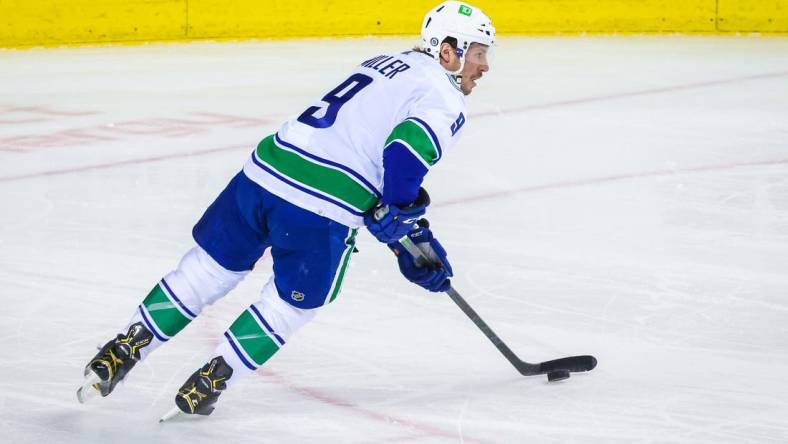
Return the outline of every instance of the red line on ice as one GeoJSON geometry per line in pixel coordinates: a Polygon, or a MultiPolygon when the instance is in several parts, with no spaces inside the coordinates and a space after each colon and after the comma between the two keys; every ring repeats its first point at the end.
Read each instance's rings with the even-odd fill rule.
{"type": "Polygon", "coordinates": [[[715,172],[745,167],[762,166],[787,165],[788,159],[746,162],[678,169],[672,170],[658,170],[647,172],[606,176],[540,185],[528,186],[498,191],[444,201],[433,205],[437,207],[449,206],[484,200],[499,198],[515,194],[562,189],[588,185],[594,185],[631,179],[639,179],[649,177],[666,177],[688,173],[715,172]]]}
{"type": "Polygon", "coordinates": [[[39,123],[52,120],[48,118],[26,118],[28,119],[8,120],[0,120],[0,125],[14,125],[30,123],[39,123]]]}
{"type": "MultiPolygon", "coordinates": [[[[629,97],[656,94],[708,87],[740,82],[788,76],[788,71],[781,71],[728,79],[716,80],[679,85],[600,96],[596,96],[564,101],[476,113],[471,117],[484,117],[517,113],[521,112],[601,101],[612,100],[629,97]]],[[[187,153],[157,156],[133,160],[129,160],[57,170],[46,171],[13,176],[0,177],[0,183],[95,170],[188,157],[232,150],[235,147],[224,147],[202,151],[192,151],[187,153]]],[[[491,193],[495,196],[547,189],[552,189],[633,178],[666,175],[674,172],[648,172],[644,173],[582,180],[558,184],[519,188],[514,190],[491,193]]],[[[743,166],[752,166],[770,164],[783,164],[784,160],[777,160],[770,163],[745,163],[726,166],[714,166],[683,170],[684,172],[699,171],[712,171],[743,166]]],[[[483,199],[485,195],[470,198],[466,201],[483,199]]],[[[453,204],[448,202],[443,205],[453,204]]]]}
{"type": "Polygon", "coordinates": [[[522,112],[583,104],[588,103],[606,101],[632,97],[660,94],[664,93],[695,89],[756,80],[788,76],[788,71],[782,71],[734,78],[691,83],[682,85],[678,85],[627,92],[596,96],[539,104],[504,109],[497,111],[487,111],[475,113],[471,113],[471,117],[485,117],[518,113],[522,112]]]}
{"type": "Polygon", "coordinates": [[[15,152],[28,152],[74,146],[82,146],[124,139],[134,136],[157,135],[171,137],[183,137],[201,133],[217,127],[246,128],[267,125],[274,120],[208,112],[193,112],[186,118],[150,118],[141,120],[125,121],[109,124],[94,125],[89,127],[75,128],[55,131],[47,134],[43,133],[22,135],[0,138],[0,151],[15,152]]]}
{"type": "MultiPolygon", "coordinates": [[[[283,375],[273,370],[267,365],[258,369],[254,375],[265,378],[287,389],[304,397],[335,407],[350,410],[363,417],[392,426],[401,426],[416,432],[410,433],[404,438],[396,440],[392,438],[371,441],[375,443],[397,442],[415,440],[426,437],[436,437],[449,438],[454,440],[461,438],[462,442],[485,444],[495,444],[495,442],[469,436],[463,432],[462,435],[446,431],[434,426],[413,421],[403,418],[390,415],[357,405],[351,402],[323,393],[318,390],[300,385],[289,380],[283,375]]],[[[223,339],[214,342],[217,346],[223,339]]],[[[209,322],[216,320],[209,316],[209,322]]],[[[218,325],[214,322],[214,327],[221,329],[218,325]]]]}
{"type": "Polygon", "coordinates": [[[55,170],[25,174],[13,176],[0,177],[0,182],[9,182],[42,177],[62,175],[78,172],[106,169],[129,165],[143,164],[161,161],[206,155],[245,148],[251,150],[252,146],[244,144],[245,145],[233,145],[199,151],[191,151],[187,153],[180,153],[120,161],[102,164],[98,164],[55,170]]]}
{"type": "MultiPolygon", "coordinates": [[[[422,437],[427,436],[457,439],[461,437],[457,434],[445,431],[437,427],[386,414],[356,405],[351,402],[337,398],[331,396],[314,389],[294,384],[281,375],[272,371],[264,366],[258,374],[268,378],[289,389],[303,396],[332,406],[351,410],[358,414],[372,420],[385,423],[389,425],[401,425],[422,432],[422,437]]],[[[470,437],[464,434],[462,436],[463,442],[474,443],[490,443],[491,441],[470,437]]]]}
{"type": "Polygon", "coordinates": [[[99,114],[99,112],[93,111],[71,111],[57,110],[42,106],[9,106],[5,107],[0,107],[0,114],[9,113],[21,113],[40,114],[52,116],[87,116],[99,114]]]}

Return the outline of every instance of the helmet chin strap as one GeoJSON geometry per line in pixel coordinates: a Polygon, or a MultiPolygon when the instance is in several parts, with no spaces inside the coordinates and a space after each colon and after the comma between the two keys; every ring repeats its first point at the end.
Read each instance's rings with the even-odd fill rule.
{"type": "MultiPolygon", "coordinates": [[[[459,87],[462,77],[462,73],[465,63],[464,51],[459,48],[454,48],[454,51],[460,61],[460,67],[455,71],[451,71],[446,69],[447,73],[452,77],[459,87]]],[[[440,56],[442,60],[442,55],[441,57],[439,53],[439,58],[440,56]]]]}

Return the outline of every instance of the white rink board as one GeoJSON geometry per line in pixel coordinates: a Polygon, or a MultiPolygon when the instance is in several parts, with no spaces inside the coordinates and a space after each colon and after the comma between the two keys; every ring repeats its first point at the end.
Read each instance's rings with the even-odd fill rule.
{"type": "Polygon", "coordinates": [[[363,233],[340,298],[293,338],[263,370],[224,393],[212,417],[157,423],[186,377],[209,358],[224,329],[254,299],[271,272],[269,257],[229,296],[208,309],[191,326],[140,364],[111,396],[83,406],[74,397],[85,363],[127,320],[139,302],[191,245],[191,227],[262,137],[343,79],[352,66],[382,51],[409,49],[411,39],[318,40],[295,42],[200,43],[0,52],[0,433],[8,443],[270,442],[275,443],[596,443],[605,442],[788,443],[788,123],[788,38],[667,37],[502,38],[495,65],[469,100],[470,114],[464,138],[425,181],[435,202],[428,215],[455,268],[454,285],[515,352],[530,362],[589,352],[599,359],[598,369],[559,384],[519,376],[447,297],[427,293],[401,279],[391,253],[363,233]]]}

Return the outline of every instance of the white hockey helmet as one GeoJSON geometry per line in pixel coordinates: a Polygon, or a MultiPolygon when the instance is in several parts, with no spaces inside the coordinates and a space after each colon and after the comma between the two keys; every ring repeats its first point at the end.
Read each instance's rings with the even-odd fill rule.
{"type": "Polygon", "coordinates": [[[485,45],[492,51],[495,40],[496,32],[489,17],[479,9],[466,3],[455,1],[445,1],[427,13],[424,18],[421,29],[421,50],[435,59],[439,61],[439,47],[448,36],[457,39],[456,52],[461,61],[460,69],[452,74],[457,74],[462,71],[465,61],[464,56],[472,42],[485,45]]]}

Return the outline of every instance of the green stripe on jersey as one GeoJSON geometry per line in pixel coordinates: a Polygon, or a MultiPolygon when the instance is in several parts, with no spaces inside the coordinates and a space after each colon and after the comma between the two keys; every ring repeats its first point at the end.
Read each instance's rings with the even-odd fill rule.
{"type": "Polygon", "coordinates": [[[434,165],[438,157],[438,151],[431,138],[420,125],[411,120],[405,120],[395,127],[386,142],[386,146],[398,139],[403,141],[409,145],[428,166],[434,165]]]}
{"type": "Polygon", "coordinates": [[[147,296],[142,303],[145,308],[150,315],[152,321],[159,330],[167,336],[171,337],[175,335],[191,322],[191,319],[185,316],[175,305],[161,288],[161,284],[157,284],[147,296]]]}
{"type": "Polygon", "coordinates": [[[296,153],[282,148],[276,145],[272,135],[262,140],[256,150],[258,158],[286,177],[339,200],[354,208],[360,212],[364,212],[373,207],[378,201],[377,196],[343,171],[319,164],[296,153]]]}
{"type": "Polygon", "coordinates": [[[229,330],[238,342],[240,346],[246,354],[258,367],[264,363],[279,350],[279,345],[266,334],[255,319],[248,309],[238,317],[230,327],[229,330]]]}
{"type": "Polygon", "coordinates": [[[340,266],[338,270],[337,275],[333,283],[328,302],[333,302],[339,294],[344,277],[346,271],[349,263],[349,261],[355,247],[356,237],[359,229],[352,229],[348,237],[345,242],[347,246],[342,256],[340,266]]]}

